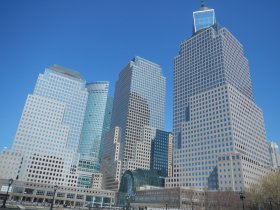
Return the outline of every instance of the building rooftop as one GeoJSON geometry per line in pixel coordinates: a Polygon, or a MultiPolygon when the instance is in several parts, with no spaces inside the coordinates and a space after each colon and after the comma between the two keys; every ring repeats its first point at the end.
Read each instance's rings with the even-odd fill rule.
{"type": "Polygon", "coordinates": [[[83,78],[80,73],[71,69],[60,66],[56,64],[54,64],[54,65],[48,68],[49,69],[56,72],[67,75],[68,76],[83,80],[83,78]]]}
{"type": "Polygon", "coordinates": [[[132,60],[133,62],[142,61],[150,64],[160,68],[160,65],[150,61],[141,57],[137,56],[135,56],[132,60]]]}

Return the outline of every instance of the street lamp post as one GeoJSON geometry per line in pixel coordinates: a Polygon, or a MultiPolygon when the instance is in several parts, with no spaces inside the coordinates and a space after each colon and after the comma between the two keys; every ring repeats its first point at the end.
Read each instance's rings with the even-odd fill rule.
{"type": "Polygon", "coordinates": [[[191,209],[193,210],[194,205],[192,204],[194,204],[192,200],[191,203],[191,209]]]}
{"type": "MultiPolygon", "coordinates": [[[[130,210],[131,206],[131,200],[132,202],[135,201],[135,194],[130,194],[132,195],[127,195],[126,198],[127,202],[126,207],[126,209],[130,210]]],[[[132,208],[133,210],[133,207],[132,208]]]]}
{"type": "Polygon", "coordinates": [[[2,208],[6,208],[6,202],[7,200],[10,187],[12,185],[13,181],[13,179],[9,179],[8,186],[8,187],[5,198],[1,207],[2,208]]]}
{"type": "Polygon", "coordinates": [[[242,201],[243,210],[245,209],[244,206],[244,202],[245,196],[243,192],[240,192],[240,194],[239,192],[240,198],[242,201]]]}
{"type": "Polygon", "coordinates": [[[167,210],[167,207],[168,203],[166,201],[165,205],[166,209],[167,210]]]}
{"type": "Polygon", "coordinates": [[[53,208],[53,206],[56,190],[57,192],[58,187],[56,184],[54,187],[54,191],[53,198],[51,203],[50,210],[54,209],[53,208]]]}
{"type": "Polygon", "coordinates": [[[270,197],[268,198],[270,206],[270,210],[272,210],[272,197],[270,197]]]}
{"type": "Polygon", "coordinates": [[[130,195],[126,196],[127,202],[127,210],[130,210],[130,196],[128,196],[130,195]]]}

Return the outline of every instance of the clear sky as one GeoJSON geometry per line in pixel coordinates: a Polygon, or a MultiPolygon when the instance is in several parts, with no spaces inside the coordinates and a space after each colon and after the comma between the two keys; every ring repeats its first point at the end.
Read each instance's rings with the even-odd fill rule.
{"type": "MultiPolygon", "coordinates": [[[[110,94],[114,94],[114,87],[120,71],[134,55],[138,55],[161,65],[164,75],[167,79],[166,112],[166,130],[172,130],[172,95],[173,59],[178,53],[180,42],[190,37],[192,32],[192,12],[200,7],[199,0],[90,0],[0,0],[0,96],[0,149],[5,146],[10,148],[18,125],[27,95],[33,91],[39,73],[43,73],[46,67],[57,64],[77,70],[83,75],[87,82],[102,80],[110,80],[110,94]]],[[[268,139],[276,141],[280,144],[280,25],[280,0],[246,0],[206,0],[206,6],[215,9],[217,21],[220,25],[227,27],[244,46],[245,55],[249,60],[254,92],[255,101],[264,112],[265,122],[268,139]]]]}

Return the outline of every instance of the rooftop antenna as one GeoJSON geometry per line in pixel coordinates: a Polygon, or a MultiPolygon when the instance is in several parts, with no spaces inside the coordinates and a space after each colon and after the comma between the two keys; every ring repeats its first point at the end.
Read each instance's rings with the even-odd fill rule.
{"type": "Polygon", "coordinates": [[[201,0],[201,7],[205,7],[205,1],[203,0],[201,0]]]}

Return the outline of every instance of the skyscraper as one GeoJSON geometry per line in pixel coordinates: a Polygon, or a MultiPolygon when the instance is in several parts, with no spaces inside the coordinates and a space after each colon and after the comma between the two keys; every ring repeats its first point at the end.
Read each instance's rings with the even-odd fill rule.
{"type": "Polygon", "coordinates": [[[138,57],[136,57],[129,62],[129,64],[120,72],[119,79],[116,84],[112,117],[111,126],[114,127],[118,126],[122,129],[121,140],[121,158],[123,162],[123,167],[129,163],[129,160],[133,158],[135,154],[135,150],[136,142],[141,139],[141,134],[145,126],[163,130],[164,128],[165,92],[165,79],[162,75],[162,72],[160,66],[145,59],[138,57]]]}
{"type": "MultiPolygon", "coordinates": [[[[154,129],[164,129],[165,92],[165,79],[162,75],[162,72],[160,66],[145,59],[138,57],[134,57],[128,64],[119,74],[119,78],[116,84],[114,99],[110,134],[105,138],[115,138],[119,139],[118,141],[111,139],[107,139],[104,145],[104,155],[102,159],[104,165],[106,160],[106,166],[102,165],[104,175],[110,168],[109,159],[113,160],[112,164],[118,165],[114,168],[119,168],[121,163],[121,173],[127,170],[133,170],[139,168],[146,169],[150,169],[150,155],[151,141],[155,134],[154,129]],[[116,157],[111,157],[108,148],[112,148],[116,153],[116,157]]],[[[118,173],[118,179],[114,176],[117,182],[120,178],[118,173]]],[[[109,178],[104,177],[104,181],[109,180],[109,178]]],[[[111,174],[117,174],[115,172],[111,172],[111,174]]]]}
{"type": "MultiPolygon", "coordinates": [[[[78,186],[90,188],[92,185],[93,173],[99,173],[100,169],[100,163],[101,147],[104,136],[109,130],[110,126],[111,115],[112,109],[112,99],[108,95],[109,86],[109,82],[102,81],[100,82],[95,82],[87,84],[86,87],[89,93],[83,126],[79,147],[80,158],[78,168],[79,173],[78,182],[78,186]]],[[[101,175],[94,174],[95,177],[101,177],[101,175]]]]}
{"type": "MultiPolygon", "coordinates": [[[[2,156],[5,156],[7,152],[16,156],[16,162],[12,163],[8,161],[1,162],[4,173],[9,164],[14,164],[17,170],[12,177],[17,179],[26,181],[69,186],[76,186],[76,172],[79,155],[78,154],[78,146],[80,138],[88,94],[85,86],[85,82],[79,73],[69,69],[55,65],[46,69],[44,74],[39,75],[33,94],[28,95],[13,144],[12,151],[3,151],[2,156]]],[[[0,178],[12,178],[8,177],[2,173],[0,178]]]]}
{"type": "MultiPolygon", "coordinates": [[[[88,164],[83,165],[81,160],[79,166],[80,170],[84,170],[90,172],[99,172],[100,165],[99,160],[100,160],[99,155],[101,142],[103,135],[110,129],[104,125],[104,121],[106,118],[106,110],[108,95],[109,86],[109,82],[92,82],[94,83],[87,84],[86,87],[89,93],[88,97],[87,106],[85,114],[79,147],[79,152],[81,156],[81,159],[87,159],[90,163],[88,168],[87,166],[88,164]],[[106,131],[102,128],[106,127],[106,131]]],[[[108,113],[111,113],[110,109],[108,113]]]]}
{"type": "Polygon", "coordinates": [[[227,29],[216,24],[215,11],[202,5],[200,9],[193,13],[194,23],[192,37],[180,44],[179,55],[175,57],[174,68],[174,111],[173,115],[174,123],[174,178],[167,179],[166,186],[191,186],[199,189],[222,190],[241,190],[253,186],[257,181],[269,168],[268,150],[266,144],[266,136],[262,111],[254,102],[248,62],[243,52],[243,47],[240,43],[227,29]]]}
{"type": "Polygon", "coordinates": [[[103,145],[104,145],[103,143],[107,134],[110,130],[111,124],[111,120],[113,105],[113,98],[114,97],[108,96],[107,101],[105,112],[104,120],[103,125],[102,141],[100,146],[99,157],[100,161],[99,159],[99,163],[101,160],[103,149],[103,145]]]}

